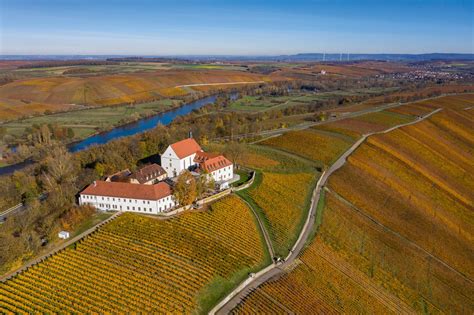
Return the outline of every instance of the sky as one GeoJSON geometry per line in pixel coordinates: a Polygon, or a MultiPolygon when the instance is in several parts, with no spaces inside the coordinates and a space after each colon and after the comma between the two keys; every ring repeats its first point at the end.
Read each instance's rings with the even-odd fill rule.
{"type": "Polygon", "coordinates": [[[398,1],[382,0],[375,1],[319,0],[306,1],[298,0],[281,1],[277,0],[219,0],[177,0],[173,1],[149,0],[80,0],[0,0],[0,54],[35,54],[154,55],[272,55],[320,52],[333,53],[430,53],[437,52],[474,53],[473,21],[474,0],[463,1],[453,0],[402,0],[398,1]]]}

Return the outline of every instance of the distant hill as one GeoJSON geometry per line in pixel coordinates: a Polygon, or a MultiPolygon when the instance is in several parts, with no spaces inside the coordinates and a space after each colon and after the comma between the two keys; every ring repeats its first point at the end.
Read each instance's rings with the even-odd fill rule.
{"type": "Polygon", "coordinates": [[[164,60],[209,61],[217,61],[221,60],[232,61],[270,61],[277,62],[316,61],[347,61],[370,60],[393,61],[419,61],[442,60],[474,60],[474,54],[454,53],[438,53],[416,54],[372,54],[330,53],[302,53],[293,55],[278,55],[274,56],[270,55],[249,56],[229,55],[151,55],[147,56],[133,55],[40,55],[0,55],[0,60],[82,60],[86,59],[91,60],[132,61],[138,61],[143,62],[152,59],[163,61],[164,60]]]}

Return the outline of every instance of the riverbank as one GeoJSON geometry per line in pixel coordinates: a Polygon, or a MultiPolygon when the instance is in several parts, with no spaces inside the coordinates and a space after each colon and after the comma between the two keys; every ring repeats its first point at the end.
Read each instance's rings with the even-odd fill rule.
{"type": "MultiPolygon", "coordinates": [[[[138,134],[155,128],[158,124],[167,125],[173,121],[177,117],[185,115],[193,111],[194,110],[215,102],[219,96],[219,94],[214,94],[216,95],[207,96],[192,102],[175,107],[168,108],[148,117],[140,118],[135,121],[113,127],[109,130],[97,132],[96,133],[81,140],[66,144],[70,152],[76,152],[84,150],[93,145],[98,145],[105,144],[111,141],[122,137],[126,137],[138,134]]],[[[33,160],[27,159],[27,160],[4,167],[0,167],[0,175],[7,175],[11,174],[15,171],[20,170],[27,166],[32,164],[33,160]]],[[[231,99],[236,99],[239,93],[235,92],[232,92],[228,94],[231,99]]]]}

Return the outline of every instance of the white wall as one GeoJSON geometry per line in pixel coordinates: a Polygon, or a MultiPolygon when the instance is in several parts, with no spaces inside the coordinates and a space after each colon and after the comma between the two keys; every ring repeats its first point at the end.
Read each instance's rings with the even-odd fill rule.
{"type": "Polygon", "coordinates": [[[157,200],[148,200],[124,198],[113,197],[97,196],[80,194],[79,199],[79,205],[89,205],[93,206],[97,209],[103,211],[107,210],[124,211],[155,214],[169,210],[175,206],[174,196],[170,196],[157,200]]]}
{"type": "Polygon", "coordinates": [[[221,181],[227,181],[233,178],[233,166],[231,163],[231,165],[212,172],[210,174],[216,182],[221,181]]]}
{"type": "Polygon", "coordinates": [[[169,177],[174,177],[179,175],[183,170],[187,169],[191,166],[196,165],[194,161],[195,153],[182,159],[178,158],[171,146],[169,146],[161,156],[161,165],[166,171],[169,177]]]}

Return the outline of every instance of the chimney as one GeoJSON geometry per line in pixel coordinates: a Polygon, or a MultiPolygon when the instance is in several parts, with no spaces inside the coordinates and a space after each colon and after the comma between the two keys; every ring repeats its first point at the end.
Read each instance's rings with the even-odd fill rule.
{"type": "Polygon", "coordinates": [[[95,180],[93,183],[93,184],[95,188],[97,184],[95,180]]]}
{"type": "Polygon", "coordinates": [[[192,132],[190,129],[189,134],[189,138],[193,138],[192,132]]]}

